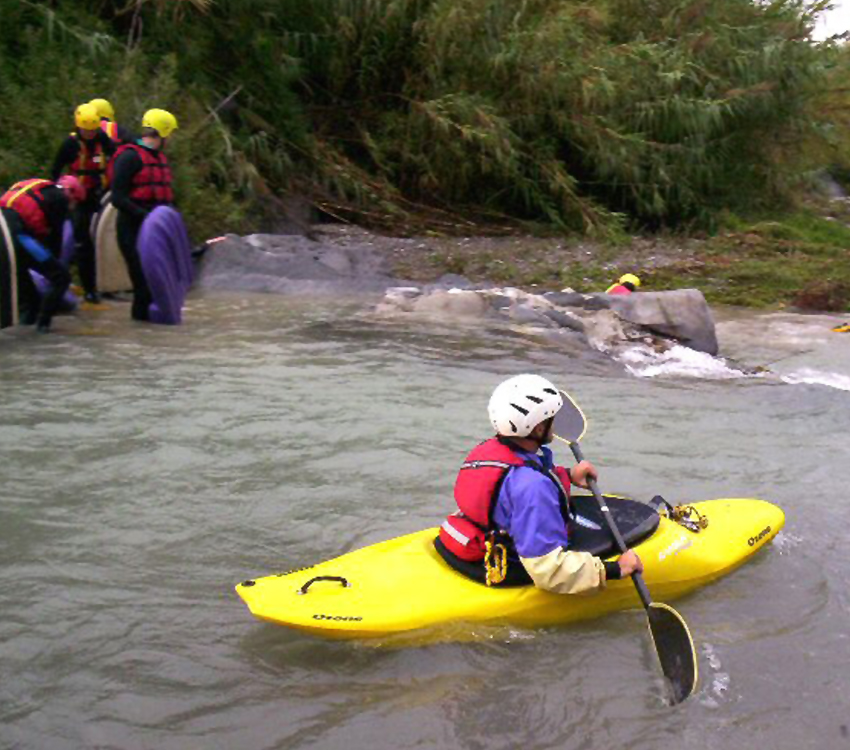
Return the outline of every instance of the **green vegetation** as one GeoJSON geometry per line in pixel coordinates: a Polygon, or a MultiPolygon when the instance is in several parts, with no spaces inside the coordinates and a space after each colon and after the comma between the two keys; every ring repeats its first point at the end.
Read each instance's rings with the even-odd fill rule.
{"type": "MultiPolygon", "coordinates": [[[[302,195],[326,215],[397,233],[483,234],[532,230],[623,244],[633,231],[716,232],[699,264],[651,272],[656,289],[691,277],[716,300],[754,302],[745,290],[758,287],[757,302],[774,304],[845,265],[839,251],[844,232],[799,212],[782,219],[811,170],[830,165],[838,178],[850,174],[847,92],[848,53],[835,43],[813,44],[808,35],[825,1],[689,0],[73,0],[0,0],[0,184],[45,173],[79,103],[99,95],[115,103],[119,121],[133,128],[146,108],[159,105],[176,113],[181,126],[169,147],[176,167],[181,207],[199,237],[272,225],[282,208],[280,196],[302,195]]],[[[426,261],[521,284],[523,278],[608,282],[612,271],[599,255],[578,274],[544,258],[531,265],[504,257],[426,261]]]]}

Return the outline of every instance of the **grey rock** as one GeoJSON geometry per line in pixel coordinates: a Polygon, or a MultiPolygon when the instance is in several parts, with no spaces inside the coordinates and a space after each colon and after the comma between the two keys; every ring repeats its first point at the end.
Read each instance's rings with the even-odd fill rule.
{"type": "Polygon", "coordinates": [[[255,234],[244,238],[229,234],[223,241],[211,245],[199,262],[196,282],[200,287],[283,293],[334,293],[342,290],[356,292],[380,291],[393,284],[381,256],[368,246],[355,244],[342,247],[328,243],[317,242],[301,236],[255,234]]]}
{"type": "Polygon", "coordinates": [[[553,326],[553,321],[547,316],[530,305],[523,303],[519,303],[511,306],[507,312],[510,319],[519,324],[549,326],[553,326]]]}
{"type": "Polygon", "coordinates": [[[566,328],[583,333],[585,329],[584,323],[577,317],[571,315],[560,310],[554,309],[543,310],[543,314],[553,321],[562,328],[566,328]]]}
{"type": "Polygon", "coordinates": [[[601,310],[610,308],[610,299],[609,295],[599,294],[583,294],[575,292],[549,292],[544,294],[544,298],[552,304],[561,307],[567,307],[578,308],[586,310],[601,310]]]}
{"type": "Polygon", "coordinates": [[[702,293],[694,288],[664,292],[641,292],[625,296],[610,296],[611,308],[624,320],[642,327],[654,333],[675,339],[690,348],[716,356],[719,349],[713,317],[702,293]]]}

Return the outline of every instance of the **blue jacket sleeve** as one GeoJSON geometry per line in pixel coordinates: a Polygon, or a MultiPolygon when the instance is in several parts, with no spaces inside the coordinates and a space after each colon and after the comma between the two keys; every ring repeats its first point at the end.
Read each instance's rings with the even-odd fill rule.
{"type": "Polygon", "coordinates": [[[17,235],[17,240],[30,256],[39,262],[45,262],[53,257],[49,250],[45,247],[36,239],[29,235],[17,235]]]}

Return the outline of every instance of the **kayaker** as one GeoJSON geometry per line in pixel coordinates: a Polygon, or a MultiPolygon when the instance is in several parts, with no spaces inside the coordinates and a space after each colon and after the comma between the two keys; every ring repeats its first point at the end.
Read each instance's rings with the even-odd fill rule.
{"type": "Polygon", "coordinates": [[[143,116],[141,138],[134,143],[125,145],[118,149],[113,164],[111,202],[118,211],[116,226],[119,247],[127,266],[134,294],[131,316],[134,320],[145,321],[149,319],[148,311],[152,298],[143,270],[137,246],[138,236],[143,222],[150,212],[159,205],[173,205],[172,173],[168,160],[163,152],[168,138],[177,127],[177,120],[170,112],[160,109],[150,109],[143,116]]]}
{"type": "Polygon", "coordinates": [[[51,174],[54,182],[67,170],[69,174],[79,179],[86,191],[86,198],[76,206],[71,215],[74,231],[76,259],[86,302],[95,305],[101,303],[96,283],[95,250],[90,233],[91,219],[100,207],[100,201],[107,184],[106,170],[108,161],[116,147],[101,128],[101,119],[95,107],[89,103],[78,106],[75,112],[76,131],[71,133],[63,142],[54,161],[51,174]]]}
{"type": "Polygon", "coordinates": [[[2,216],[0,242],[12,245],[17,267],[16,285],[22,324],[36,324],[39,332],[46,333],[50,330],[51,320],[71,282],[71,274],[58,260],[61,250],[63,225],[70,211],[86,199],[85,188],[76,177],[66,175],[59,178],[58,183],[41,179],[30,179],[16,183],[0,197],[0,212],[2,216]],[[47,279],[48,289],[40,299],[29,272],[31,268],[47,279]]]}
{"type": "Polygon", "coordinates": [[[545,446],[553,440],[553,419],[563,404],[561,394],[551,382],[537,375],[523,374],[506,380],[495,389],[489,403],[489,416],[497,435],[482,443],[471,452],[459,471],[454,492],[459,509],[443,523],[436,546],[445,558],[447,553],[466,563],[483,563],[488,572],[487,583],[517,584],[529,578],[539,588],[556,593],[575,594],[602,590],[607,580],[623,578],[644,569],[635,551],[628,550],[616,561],[605,562],[589,553],[570,549],[569,529],[571,512],[569,497],[570,484],[586,488],[588,477],[596,478],[597,471],[589,461],[583,461],[568,470],[554,465],[552,451],[545,446]],[[495,552],[500,546],[503,552],[499,560],[495,552]]]}
{"type": "Polygon", "coordinates": [[[612,285],[606,290],[606,294],[621,295],[627,296],[632,293],[641,286],[641,281],[636,275],[629,273],[623,275],[619,278],[618,282],[612,285]]]}
{"type": "Polygon", "coordinates": [[[116,147],[134,142],[136,138],[129,130],[115,121],[115,112],[113,106],[108,100],[101,98],[97,98],[92,100],[88,103],[96,109],[100,118],[100,128],[106,134],[116,147]]]}

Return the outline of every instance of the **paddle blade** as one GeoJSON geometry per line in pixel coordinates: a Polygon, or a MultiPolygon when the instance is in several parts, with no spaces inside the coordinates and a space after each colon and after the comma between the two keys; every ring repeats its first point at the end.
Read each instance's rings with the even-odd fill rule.
{"type": "Polygon", "coordinates": [[[673,704],[678,704],[690,696],[696,687],[698,676],[697,660],[694,645],[687,626],[683,618],[670,606],[662,603],[652,602],[647,609],[649,627],[662,669],[671,686],[673,704]]]}
{"type": "Polygon", "coordinates": [[[569,394],[562,390],[563,406],[555,416],[553,424],[553,434],[559,439],[569,444],[578,442],[583,436],[587,426],[585,417],[579,406],[575,403],[569,394]]]}

